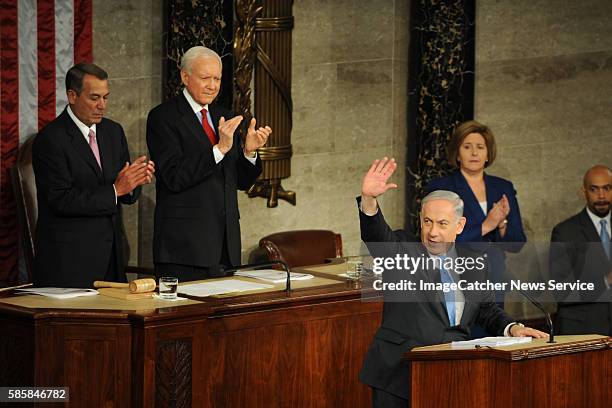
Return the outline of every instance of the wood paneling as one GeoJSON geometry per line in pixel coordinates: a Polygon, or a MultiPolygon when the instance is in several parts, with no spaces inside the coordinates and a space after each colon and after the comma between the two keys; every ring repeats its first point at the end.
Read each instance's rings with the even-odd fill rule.
{"type": "Polygon", "coordinates": [[[4,363],[0,370],[0,379],[15,378],[27,382],[28,374],[32,378],[27,385],[70,386],[70,406],[115,407],[191,406],[196,407],[367,407],[371,404],[369,388],[358,381],[358,373],[368,346],[380,322],[382,304],[362,301],[359,287],[342,283],[316,289],[296,290],[290,294],[282,292],[207,300],[201,304],[142,311],[104,310],[31,309],[3,304],[0,297],[0,341],[11,353],[0,351],[4,363]],[[11,338],[20,333],[33,342],[19,345],[11,338]],[[8,367],[23,367],[21,376],[13,377],[8,367]]]}

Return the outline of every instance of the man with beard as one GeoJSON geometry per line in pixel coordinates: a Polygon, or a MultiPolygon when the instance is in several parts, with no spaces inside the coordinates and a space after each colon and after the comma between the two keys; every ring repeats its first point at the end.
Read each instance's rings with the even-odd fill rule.
{"type": "Polygon", "coordinates": [[[555,226],[551,236],[550,267],[552,276],[556,281],[573,282],[578,280],[595,283],[595,290],[591,293],[563,293],[558,300],[557,327],[558,334],[591,334],[612,335],[612,305],[610,301],[612,278],[612,271],[610,235],[610,207],[612,199],[612,172],[606,165],[596,165],[586,172],[583,182],[583,190],[587,206],[579,213],[555,226]]]}

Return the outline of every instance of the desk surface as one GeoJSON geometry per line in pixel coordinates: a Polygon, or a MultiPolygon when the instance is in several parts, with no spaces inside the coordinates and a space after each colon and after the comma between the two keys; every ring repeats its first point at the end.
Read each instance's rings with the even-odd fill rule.
{"type": "MultiPolygon", "coordinates": [[[[252,309],[260,307],[269,307],[275,304],[282,305],[311,301],[315,298],[347,297],[354,298],[360,295],[360,283],[349,282],[343,277],[337,276],[345,271],[344,263],[317,265],[294,269],[297,271],[315,274],[314,279],[292,281],[292,291],[289,295],[284,292],[285,283],[272,284],[251,278],[237,277],[232,278],[257,283],[266,283],[274,287],[259,290],[200,298],[184,298],[174,301],[155,299],[122,300],[101,295],[66,299],[54,299],[36,295],[18,295],[8,292],[0,296],[0,309],[21,314],[39,314],[53,311],[54,315],[63,311],[67,313],[74,311],[90,311],[99,315],[104,314],[108,316],[115,314],[125,316],[125,314],[148,316],[170,313],[187,309],[183,306],[196,306],[201,313],[202,308],[210,308],[210,314],[222,311],[252,309]]],[[[207,282],[223,280],[228,278],[206,280],[207,282]]],[[[180,283],[190,284],[200,281],[180,283]]]]}
{"type": "Polygon", "coordinates": [[[139,407],[181,405],[178,401],[195,408],[212,406],[239,407],[301,406],[309,400],[311,406],[368,407],[371,400],[368,387],[358,382],[358,373],[369,344],[380,322],[382,303],[361,301],[361,284],[337,276],[344,267],[313,266],[314,279],[292,282],[293,291],[286,294],[283,283],[265,290],[222,297],[210,297],[172,302],[151,299],[128,301],[98,295],[61,301],[37,296],[16,296],[4,293],[0,298],[0,384],[17,385],[69,386],[71,402],[80,406],[130,406],[139,407]]]}

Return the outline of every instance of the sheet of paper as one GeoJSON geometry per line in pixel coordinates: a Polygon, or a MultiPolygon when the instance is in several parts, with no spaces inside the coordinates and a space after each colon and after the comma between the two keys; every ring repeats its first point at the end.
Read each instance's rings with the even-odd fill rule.
{"type": "Polygon", "coordinates": [[[66,299],[84,296],[91,296],[98,295],[98,291],[94,289],[68,288],[46,287],[40,288],[31,288],[17,289],[16,293],[32,294],[44,296],[57,299],[66,299]]]}
{"type": "Polygon", "coordinates": [[[193,296],[202,297],[255,290],[272,288],[275,287],[271,285],[248,282],[236,279],[227,279],[223,280],[183,285],[179,285],[178,292],[182,294],[193,296]]]}
{"type": "Polygon", "coordinates": [[[519,344],[530,343],[533,339],[530,337],[509,337],[500,336],[496,337],[486,337],[472,340],[464,341],[453,341],[450,348],[457,349],[468,349],[484,347],[492,347],[507,346],[519,344]]]}
{"type": "MultiPolygon", "coordinates": [[[[285,271],[281,271],[270,269],[261,269],[263,270],[241,271],[235,272],[235,275],[238,276],[249,277],[273,283],[281,283],[286,282],[287,275],[285,271]]],[[[294,281],[312,279],[314,276],[310,274],[290,272],[290,280],[294,281]]]]}

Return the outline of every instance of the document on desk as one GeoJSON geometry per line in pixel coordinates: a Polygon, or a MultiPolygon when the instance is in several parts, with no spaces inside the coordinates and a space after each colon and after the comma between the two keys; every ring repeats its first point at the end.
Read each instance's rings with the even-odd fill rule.
{"type": "Polygon", "coordinates": [[[496,337],[487,337],[466,341],[454,341],[450,344],[452,349],[466,349],[494,347],[515,345],[519,344],[530,343],[533,339],[530,337],[509,337],[500,336],[496,337]]]}
{"type": "Polygon", "coordinates": [[[199,297],[204,297],[232,293],[236,293],[254,290],[273,288],[275,286],[271,285],[248,282],[236,279],[227,279],[223,280],[182,285],[179,285],[178,292],[182,294],[199,297]]]}
{"type": "MultiPolygon", "coordinates": [[[[241,271],[235,272],[235,275],[238,276],[248,277],[273,283],[281,283],[286,282],[287,274],[285,271],[281,271],[270,269],[261,269],[263,270],[241,271]]],[[[314,276],[310,274],[290,272],[290,281],[306,280],[314,278],[314,276]]]]}
{"type": "Polygon", "coordinates": [[[98,291],[94,289],[68,288],[48,287],[43,287],[39,288],[31,288],[17,289],[15,293],[26,294],[39,295],[52,298],[59,299],[66,299],[85,296],[91,296],[98,295],[98,291]]]}

